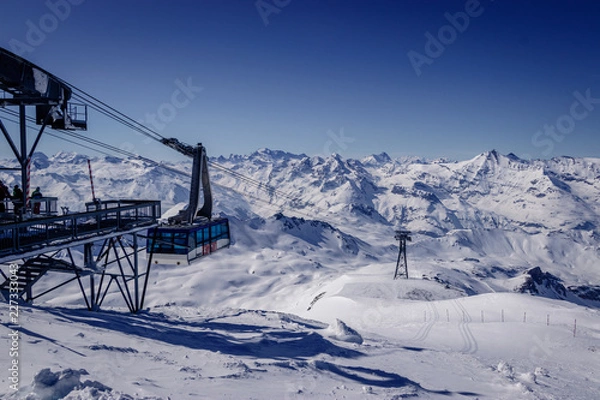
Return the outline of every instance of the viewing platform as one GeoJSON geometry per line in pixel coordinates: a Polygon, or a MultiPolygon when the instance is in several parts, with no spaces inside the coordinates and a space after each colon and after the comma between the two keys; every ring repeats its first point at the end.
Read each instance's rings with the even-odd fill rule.
{"type": "MultiPolygon", "coordinates": [[[[54,197],[42,197],[38,198],[30,198],[30,215],[25,213],[24,218],[30,219],[33,217],[44,217],[59,215],[57,207],[58,198],[54,197]]],[[[13,222],[18,221],[18,217],[14,211],[14,204],[11,199],[5,199],[0,203],[4,204],[4,212],[0,212],[0,223],[13,222]]]]}
{"type": "Polygon", "coordinates": [[[57,216],[55,209],[56,205],[55,198],[38,199],[43,205],[40,209],[40,214],[23,214],[23,221],[16,221],[14,215],[6,212],[0,215],[0,263],[5,263],[25,257],[30,257],[47,252],[49,247],[58,247],[71,246],[104,236],[140,230],[156,225],[161,215],[160,201],[132,200],[111,200],[86,203],[86,211],[57,216]]]}

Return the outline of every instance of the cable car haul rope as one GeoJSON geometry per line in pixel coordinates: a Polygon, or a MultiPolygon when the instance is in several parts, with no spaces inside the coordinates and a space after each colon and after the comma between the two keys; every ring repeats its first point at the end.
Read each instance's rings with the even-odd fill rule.
{"type": "MultiPolygon", "coordinates": [[[[46,132],[50,136],[108,155],[117,155],[141,160],[191,178],[190,199],[187,209],[170,220],[170,225],[152,229],[148,233],[148,238],[155,238],[155,242],[147,249],[154,252],[155,261],[179,264],[229,245],[230,239],[228,219],[212,220],[212,197],[208,167],[228,175],[241,182],[269,195],[267,200],[228,186],[217,185],[225,189],[233,191],[253,200],[277,207],[279,211],[293,207],[293,212],[312,218],[296,208],[299,198],[225,166],[209,160],[202,145],[192,146],[181,142],[175,138],[168,138],[83,90],[53,75],[6,50],[0,48],[0,89],[5,95],[0,100],[0,111],[5,115],[4,119],[21,126],[21,131],[26,126],[30,129],[35,129],[35,124],[43,125],[35,142],[36,146],[45,126],[50,122],[49,126],[60,133],[46,132]],[[193,159],[192,175],[165,164],[83,135],[74,130],[87,128],[87,107],[146,137],[193,159]],[[26,105],[36,105],[36,118],[26,116],[22,105],[19,112],[6,108],[7,104],[23,104],[24,100],[31,101],[26,105]],[[69,100],[81,101],[85,110],[85,122],[72,117],[69,100]],[[199,205],[201,190],[204,204],[199,205]],[[8,99],[6,94],[13,95],[8,99]],[[45,107],[40,111],[40,105],[45,107]],[[29,100],[36,97],[36,101],[29,100]]],[[[34,151],[35,145],[28,157],[15,151],[16,146],[12,145],[14,151],[25,170],[34,151]]],[[[13,144],[0,119],[0,126],[8,142],[13,144]]],[[[304,207],[316,212],[315,207],[305,203],[304,207]]]]}

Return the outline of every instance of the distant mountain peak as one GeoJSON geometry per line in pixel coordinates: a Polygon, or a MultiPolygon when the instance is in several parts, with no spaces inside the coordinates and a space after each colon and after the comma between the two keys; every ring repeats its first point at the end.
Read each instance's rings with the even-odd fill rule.
{"type": "Polygon", "coordinates": [[[281,160],[300,159],[307,156],[304,154],[297,154],[291,153],[281,150],[277,150],[266,148],[260,148],[251,154],[248,158],[253,159],[251,158],[256,158],[277,160],[281,160]]]}
{"type": "Polygon", "coordinates": [[[282,156],[284,155],[299,156],[299,155],[282,150],[276,149],[264,148],[260,148],[254,153],[257,154],[261,154],[273,156],[282,156]]]}
{"type": "Polygon", "coordinates": [[[545,272],[538,266],[524,272],[523,276],[524,280],[522,284],[516,287],[515,291],[522,293],[527,293],[544,296],[544,297],[564,299],[567,295],[567,291],[561,280],[557,277],[548,272],[545,272]]]}
{"type": "Polygon", "coordinates": [[[513,161],[523,161],[523,160],[513,153],[512,152],[505,156],[513,161]]]}
{"type": "Polygon", "coordinates": [[[489,159],[491,159],[497,161],[498,161],[501,155],[499,154],[497,150],[493,149],[492,150],[484,152],[482,155],[489,159]]]}
{"type": "Polygon", "coordinates": [[[76,164],[86,161],[91,158],[86,155],[73,152],[64,151],[60,151],[48,159],[52,162],[70,162],[76,164]]]}
{"type": "Polygon", "coordinates": [[[502,155],[497,150],[493,149],[492,150],[483,152],[470,161],[484,168],[494,168],[501,165],[507,165],[511,161],[515,161],[515,156],[517,160],[518,158],[511,153],[513,157],[502,155]]]}
{"type": "Polygon", "coordinates": [[[46,168],[49,166],[49,160],[46,154],[42,152],[34,152],[31,158],[31,162],[35,167],[39,169],[46,168]]]}
{"type": "Polygon", "coordinates": [[[385,152],[382,152],[378,154],[373,154],[362,159],[361,162],[365,165],[381,165],[392,161],[392,160],[389,155],[385,152]]]}

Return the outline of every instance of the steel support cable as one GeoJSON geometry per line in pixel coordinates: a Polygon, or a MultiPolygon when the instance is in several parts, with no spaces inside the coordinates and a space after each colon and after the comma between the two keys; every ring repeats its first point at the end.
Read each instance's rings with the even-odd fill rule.
{"type": "MultiPolygon", "coordinates": [[[[165,139],[164,136],[112,107],[106,103],[93,96],[81,89],[63,80],[60,81],[74,90],[74,97],[90,103],[95,102],[110,110],[110,112],[97,105],[92,108],[136,131],[161,143],[161,139],[165,139]],[[83,96],[87,97],[89,99],[85,99],[83,96]],[[75,93],[77,92],[82,94],[75,93]]],[[[264,186],[268,189],[268,191],[296,202],[299,198],[283,192],[270,185],[260,182],[213,162],[208,161],[214,166],[233,175],[238,175],[239,178],[249,182],[254,181],[256,185],[261,187],[264,186]]]]}
{"type": "MultiPolygon", "coordinates": [[[[278,196],[286,198],[291,201],[298,201],[298,198],[290,194],[281,191],[272,186],[246,176],[212,161],[208,161],[210,165],[237,178],[245,181],[256,186],[260,189],[267,191],[270,194],[274,194],[278,196]]],[[[148,134],[138,127],[120,118],[116,118],[112,115],[104,110],[97,107],[92,107],[92,108],[114,120],[121,123],[130,128],[138,132],[155,140],[161,141],[148,134]]]]}
{"type": "Polygon", "coordinates": [[[143,157],[132,153],[125,150],[99,141],[71,131],[60,130],[60,132],[74,138],[93,144],[97,146],[114,152],[120,154],[124,156],[135,158],[139,158],[143,159],[143,157]]]}
{"type": "Polygon", "coordinates": [[[95,105],[89,104],[90,108],[95,110],[113,120],[122,124],[127,127],[140,133],[143,135],[160,142],[161,141],[152,136],[142,129],[127,121],[115,116],[109,112],[95,105]]]}
{"type": "Polygon", "coordinates": [[[297,201],[298,197],[282,191],[278,189],[271,185],[263,183],[253,178],[248,177],[234,170],[221,165],[215,162],[209,161],[209,165],[213,166],[213,167],[229,174],[237,178],[253,184],[267,191],[271,194],[275,194],[288,199],[292,201],[297,201]]]}
{"type": "MultiPolygon", "coordinates": [[[[108,112],[96,105],[94,109],[131,128],[157,141],[161,142],[161,140],[157,138],[166,139],[161,134],[151,129],[128,116],[122,113],[105,103],[91,95],[80,89],[63,81],[65,84],[70,86],[77,91],[83,94],[87,97],[100,104],[113,112],[111,113],[108,112]],[[119,116],[115,118],[114,113],[119,116]]],[[[233,175],[238,175],[242,179],[249,181],[254,181],[256,185],[265,186],[268,190],[281,196],[295,201],[298,198],[283,192],[270,185],[265,184],[252,178],[243,175],[226,167],[220,165],[214,162],[208,161],[214,166],[233,175]]],[[[74,95],[84,101],[89,101],[78,95],[74,95]]]]}
{"type": "MultiPolygon", "coordinates": [[[[85,98],[75,93],[73,94],[73,98],[78,99],[89,105],[93,109],[113,120],[118,122],[152,139],[160,142],[162,140],[157,137],[163,138],[160,134],[154,131],[113,108],[100,100],[90,95],[79,89],[76,89],[89,98],[85,98]]],[[[63,83],[69,86],[65,81],[58,79],[63,83]]]]}
{"type": "MultiPolygon", "coordinates": [[[[273,186],[265,184],[255,179],[248,177],[229,168],[223,166],[215,162],[209,161],[209,165],[231,175],[235,178],[242,180],[259,188],[271,194],[274,194],[292,201],[298,201],[298,198],[274,188],[273,186]]],[[[153,162],[155,161],[147,159],[142,156],[128,152],[110,145],[82,135],[75,132],[60,130],[64,133],[73,137],[77,136],[82,140],[90,142],[114,151],[126,156],[139,158],[148,161],[153,162]]]]}
{"type": "MultiPolygon", "coordinates": [[[[216,182],[210,182],[214,185],[223,189],[231,191],[244,197],[252,199],[263,203],[267,206],[273,210],[280,211],[283,209],[301,214],[308,218],[312,218],[311,216],[305,213],[285,207],[285,205],[281,204],[274,203],[273,201],[268,201],[252,195],[250,194],[216,182]]],[[[162,168],[172,172],[186,177],[191,178],[191,174],[182,171],[170,166],[158,163],[156,161],[148,160],[154,163],[158,166],[162,168]]]]}
{"type": "MultiPolygon", "coordinates": [[[[115,147],[73,132],[60,130],[61,132],[81,141],[86,142],[105,149],[120,153],[122,155],[143,160],[149,163],[185,177],[190,178],[191,174],[185,172],[145,157],[140,156],[130,152],[115,147]]],[[[277,210],[287,208],[283,205],[279,204],[259,198],[232,188],[228,186],[214,182],[212,182],[214,185],[252,199],[266,204],[272,206],[271,208],[277,210]]],[[[108,156],[114,155],[113,153],[109,153],[78,142],[74,140],[70,140],[55,133],[51,132],[46,132],[48,135],[91,150],[95,151],[108,156]]],[[[11,121],[9,122],[18,123],[18,121],[9,120],[11,121]]],[[[13,113],[13,111],[8,111],[9,115],[13,113]]],[[[16,112],[14,116],[19,116],[16,112]]]]}
{"type": "MultiPolygon", "coordinates": [[[[7,118],[4,119],[7,121],[13,123],[17,125],[19,124],[19,121],[18,120],[14,120],[7,118]]],[[[0,112],[5,112],[6,114],[8,110],[2,109],[0,107],[0,112]]]]}
{"type": "Polygon", "coordinates": [[[246,178],[245,176],[241,175],[232,174],[231,171],[220,169],[216,164],[209,163],[211,167],[218,169],[222,172],[232,175],[234,179],[237,179],[246,183],[254,186],[258,189],[262,190],[266,192],[270,195],[275,195],[283,198],[287,198],[294,201],[298,199],[291,196],[274,191],[271,187],[260,182],[246,178]]]}
{"type": "MultiPolygon", "coordinates": [[[[128,121],[129,124],[136,126],[141,130],[145,131],[143,134],[159,142],[166,137],[163,136],[154,130],[151,129],[146,126],[114,108],[106,103],[93,96],[81,89],[60,79],[59,80],[63,83],[73,89],[74,93],[74,97],[82,99],[85,102],[101,104],[105,109],[110,110],[110,114],[118,116],[122,120],[128,121]],[[84,96],[88,98],[88,101],[83,98],[84,96]]],[[[101,108],[100,106],[96,105],[96,107],[101,108]]]]}
{"type": "Polygon", "coordinates": [[[46,134],[59,139],[76,145],[96,152],[103,154],[107,156],[112,156],[112,154],[103,151],[81,143],[79,143],[73,140],[67,139],[69,138],[62,137],[57,134],[50,132],[46,132],[46,134]]]}
{"type": "Polygon", "coordinates": [[[116,110],[105,103],[93,97],[85,98],[78,95],[73,96],[89,104],[98,110],[102,110],[104,114],[125,125],[140,132],[156,141],[160,141],[165,138],[162,135],[130,117],[116,110]]]}
{"type": "MultiPolygon", "coordinates": [[[[82,90],[70,85],[72,87],[94,101],[101,104],[105,107],[112,111],[112,113],[96,105],[90,105],[90,107],[112,119],[123,124],[128,127],[138,132],[155,140],[161,141],[143,130],[145,129],[162,138],[163,136],[131,118],[98,99],[88,94],[82,90]],[[124,117],[119,117],[114,115],[115,113],[124,117]],[[131,120],[133,123],[126,121],[131,120]]],[[[292,195],[279,190],[271,185],[266,184],[212,161],[208,161],[211,166],[231,175],[235,178],[242,180],[257,187],[257,188],[265,191],[272,195],[277,195],[293,202],[299,201],[298,197],[292,195]]],[[[84,136],[70,131],[60,130],[60,131],[73,137],[79,135],[79,139],[86,141],[127,156],[143,159],[147,161],[153,162],[153,160],[146,159],[141,156],[127,152],[117,148],[84,136]]],[[[81,100],[91,102],[75,94],[74,97],[79,97],[81,100]]],[[[5,110],[13,114],[18,117],[18,113],[12,111],[5,110]]],[[[28,119],[35,121],[32,117],[28,117],[28,119]]],[[[63,81],[67,86],[69,84],[63,81]]]]}
{"type": "MultiPolygon", "coordinates": [[[[116,147],[109,145],[91,138],[76,133],[72,131],[62,130],[57,130],[62,133],[89,143],[91,143],[104,148],[126,156],[131,156],[138,157],[130,153],[116,147]]],[[[10,110],[6,110],[0,109],[0,111],[10,114],[16,117],[20,116],[17,112],[10,110]]],[[[76,144],[94,151],[99,151],[99,150],[88,147],[75,142],[64,139],[66,141],[71,143],[76,144]]],[[[56,138],[63,139],[62,137],[52,132],[46,131],[46,134],[56,138]]],[[[35,124],[35,119],[32,117],[27,117],[27,120],[35,124]]],[[[28,128],[35,129],[35,127],[31,125],[28,125],[28,128]]],[[[11,122],[18,124],[18,121],[8,120],[11,122]]],[[[111,154],[105,153],[101,153],[106,155],[111,156],[111,154]]]]}
{"type": "MultiPolygon", "coordinates": [[[[185,172],[153,160],[114,147],[73,132],[65,131],[60,131],[70,135],[74,138],[87,142],[99,147],[103,147],[108,150],[117,151],[121,154],[133,158],[137,158],[177,174],[190,178],[191,174],[185,172]]],[[[216,186],[229,191],[233,192],[242,196],[264,204],[258,207],[267,208],[279,212],[284,209],[311,219],[315,217],[295,209],[287,207],[283,204],[278,204],[271,200],[268,201],[225,185],[215,182],[211,182],[216,186]]],[[[109,153],[61,136],[52,132],[46,132],[46,134],[59,139],[108,156],[114,155],[113,153],[109,153]]],[[[8,120],[11,122],[18,124],[18,121],[8,120]]]]}
{"type": "MultiPolygon", "coordinates": [[[[310,219],[314,218],[314,215],[312,216],[297,209],[287,207],[283,204],[278,204],[272,200],[267,201],[256,196],[250,194],[216,182],[212,182],[212,184],[226,190],[228,190],[240,195],[258,202],[264,203],[264,205],[258,205],[259,207],[266,208],[280,212],[282,210],[290,211],[301,215],[310,219]]],[[[73,137],[79,140],[90,143],[96,146],[105,148],[113,151],[118,150],[120,154],[133,158],[140,159],[149,163],[185,177],[190,178],[191,174],[185,172],[153,160],[116,148],[110,149],[111,145],[101,146],[91,141],[86,137],[73,135],[73,137]]],[[[108,156],[113,156],[114,154],[86,145],[51,132],[46,132],[48,135],[99,153],[108,156]]],[[[66,131],[63,133],[72,134],[72,132],[66,131]]],[[[18,121],[9,121],[11,122],[18,123],[18,121]]]]}
{"type": "MultiPolygon", "coordinates": [[[[261,182],[253,178],[244,175],[238,172],[212,161],[209,161],[209,165],[233,176],[233,177],[255,186],[259,189],[263,190],[272,195],[274,194],[292,201],[298,201],[297,197],[279,190],[270,185],[261,182]]],[[[61,132],[72,137],[76,137],[83,141],[95,144],[100,147],[106,148],[122,155],[144,159],[144,157],[126,151],[118,148],[72,131],[62,130],[58,130],[61,132]]],[[[15,116],[18,117],[18,113],[11,110],[2,110],[15,116]]],[[[31,122],[35,122],[34,117],[27,117],[31,122]]],[[[152,162],[154,160],[145,159],[152,162]]],[[[55,134],[51,136],[58,137],[55,134]]]]}
{"type": "MultiPolygon", "coordinates": [[[[253,200],[265,203],[266,206],[261,206],[264,208],[269,208],[278,211],[287,208],[282,205],[277,204],[240,191],[225,185],[220,184],[216,182],[212,182],[213,185],[223,188],[223,189],[231,191],[244,197],[253,199],[253,200]]],[[[46,132],[48,135],[82,147],[111,157],[113,154],[98,149],[61,136],[52,132],[46,132]]],[[[191,174],[185,172],[150,159],[144,158],[142,157],[143,160],[162,168],[185,177],[190,178],[191,174]]],[[[131,153],[127,154],[126,150],[121,153],[134,158],[139,158],[139,156],[131,153]]],[[[82,136],[77,138],[84,141],[89,141],[87,140],[82,140],[86,137],[82,136]]],[[[8,120],[11,122],[18,124],[18,121],[8,120]]],[[[298,211],[287,209],[290,211],[298,211]]]]}

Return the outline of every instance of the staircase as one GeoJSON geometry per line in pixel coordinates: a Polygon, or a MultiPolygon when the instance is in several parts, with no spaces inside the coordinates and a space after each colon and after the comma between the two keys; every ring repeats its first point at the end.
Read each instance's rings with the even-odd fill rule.
{"type": "Polygon", "coordinates": [[[41,279],[47,271],[59,269],[62,270],[68,269],[72,270],[73,266],[65,262],[43,256],[39,256],[28,260],[17,269],[16,274],[16,279],[9,277],[0,285],[0,292],[7,301],[11,298],[9,294],[13,294],[12,300],[15,299],[14,294],[18,294],[18,298],[28,301],[33,300],[32,289],[33,285],[41,279]],[[18,285],[13,284],[11,293],[11,281],[16,281],[18,285]]]}

